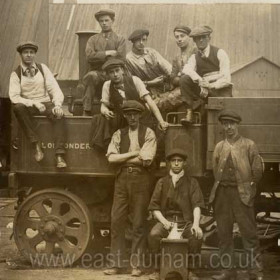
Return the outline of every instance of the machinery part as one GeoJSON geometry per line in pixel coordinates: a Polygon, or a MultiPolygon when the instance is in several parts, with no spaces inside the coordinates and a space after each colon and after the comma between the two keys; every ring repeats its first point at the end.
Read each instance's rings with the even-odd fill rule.
{"type": "Polygon", "coordinates": [[[70,266],[82,256],[87,249],[91,241],[93,231],[91,217],[90,213],[85,203],[78,197],[71,192],[59,189],[46,189],[34,193],[24,200],[17,211],[14,222],[14,236],[16,244],[19,250],[33,265],[42,266],[70,266]]]}

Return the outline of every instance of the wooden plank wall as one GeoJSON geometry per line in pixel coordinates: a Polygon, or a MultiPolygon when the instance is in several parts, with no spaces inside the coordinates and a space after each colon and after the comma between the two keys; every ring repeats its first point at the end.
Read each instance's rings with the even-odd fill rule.
{"type": "MultiPolygon", "coordinates": [[[[212,40],[213,44],[227,50],[232,64],[240,63],[260,56],[264,56],[280,65],[280,5],[276,4],[110,4],[50,4],[50,64],[54,71],[59,73],[58,79],[64,80],[78,79],[78,40],[75,32],[81,30],[101,30],[94,18],[94,13],[101,8],[112,8],[116,11],[115,31],[127,38],[135,28],[146,28],[150,29],[149,45],[157,50],[171,62],[178,50],[173,37],[173,29],[177,24],[182,23],[193,27],[197,25],[206,24],[214,29],[212,40]]],[[[127,46],[129,51],[132,45],[128,41],[127,46]]]]}
{"type": "Polygon", "coordinates": [[[48,0],[0,0],[0,36],[1,40],[0,49],[0,97],[8,97],[8,90],[9,78],[12,71],[19,63],[19,56],[17,55],[16,48],[19,42],[26,40],[32,40],[38,42],[40,48],[37,56],[39,61],[46,63],[48,63],[48,41],[49,30],[48,21],[49,17],[48,0]]]}

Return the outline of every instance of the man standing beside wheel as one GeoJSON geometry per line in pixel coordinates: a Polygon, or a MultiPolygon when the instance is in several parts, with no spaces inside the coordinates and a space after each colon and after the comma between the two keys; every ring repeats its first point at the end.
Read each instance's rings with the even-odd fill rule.
{"type": "Polygon", "coordinates": [[[114,275],[120,273],[124,264],[125,250],[125,228],[127,224],[128,215],[132,214],[132,242],[130,263],[132,267],[132,276],[140,276],[146,238],[146,222],[148,214],[148,207],[150,199],[151,188],[150,175],[148,169],[152,162],[155,156],[157,144],[155,134],[151,129],[140,124],[139,121],[141,114],[145,109],[143,105],[135,100],[129,100],[124,102],[122,108],[124,116],[129,126],[116,131],[113,136],[107,152],[107,156],[110,163],[114,163],[119,165],[119,167],[115,181],[115,185],[114,198],[111,215],[111,253],[113,257],[111,267],[103,272],[108,275],[114,275]]]}
{"type": "Polygon", "coordinates": [[[219,118],[225,133],[225,139],[216,145],[213,156],[213,169],[215,178],[215,182],[211,192],[209,202],[213,205],[215,218],[217,223],[217,227],[220,244],[220,261],[224,271],[219,275],[213,276],[212,279],[221,280],[231,279],[236,277],[236,271],[233,270],[234,264],[233,225],[236,221],[239,227],[246,255],[247,267],[249,275],[241,279],[254,279],[263,280],[262,263],[260,253],[260,248],[255,220],[254,203],[254,199],[256,192],[256,186],[262,176],[262,164],[260,155],[255,144],[252,140],[246,138],[239,135],[238,128],[241,118],[236,112],[225,110],[220,113],[219,118]]]}
{"type": "Polygon", "coordinates": [[[102,71],[102,66],[109,57],[125,60],[126,51],[125,40],[122,36],[117,35],[112,29],[113,24],[115,19],[115,12],[110,9],[102,9],[95,14],[95,17],[99,24],[102,30],[101,33],[91,36],[88,41],[86,47],[86,58],[90,66],[89,72],[84,76],[83,81],[86,87],[85,93],[83,101],[84,114],[91,116],[92,114],[92,107],[94,100],[100,101],[101,95],[102,86],[106,79],[106,75],[102,71]]]}
{"type": "Polygon", "coordinates": [[[37,115],[46,115],[53,125],[55,141],[56,164],[57,168],[64,168],[67,166],[63,157],[65,153],[65,149],[64,147],[66,131],[65,130],[64,113],[62,107],[64,96],[57,82],[47,66],[43,64],[35,63],[35,59],[38,48],[37,44],[30,42],[25,42],[18,45],[17,50],[21,58],[21,63],[16,70],[12,72],[10,79],[9,92],[9,96],[13,105],[15,115],[20,125],[28,139],[30,141],[35,152],[34,156],[36,161],[39,162],[43,159],[44,155],[41,146],[40,140],[34,128],[34,125],[32,121],[32,116],[37,115]]]}

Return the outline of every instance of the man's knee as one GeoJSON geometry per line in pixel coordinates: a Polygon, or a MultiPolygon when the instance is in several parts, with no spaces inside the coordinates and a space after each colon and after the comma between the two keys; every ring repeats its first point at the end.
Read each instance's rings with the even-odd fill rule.
{"type": "Polygon", "coordinates": [[[87,85],[95,85],[100,81],[99,76],[97,71],[91,71],[87,73],[83,78],[83,82],[87,85]]]}
{"type": "Polygon", "coordinates": [[[18,104],[14,104],[13,107],[14,112],[18,113],[19,112],[23,112],[21,111],[26,110],[26,105],[25,105],[21,103],[16,103],[18,104]]]}
{"type": "Polygon", "coordinates": [[[182,75],[184,76],[181,76],[179,82],[180,86],[183,86],[187,84],[193,84],[193,81],[190,76],[186,75],[182,75]]]}

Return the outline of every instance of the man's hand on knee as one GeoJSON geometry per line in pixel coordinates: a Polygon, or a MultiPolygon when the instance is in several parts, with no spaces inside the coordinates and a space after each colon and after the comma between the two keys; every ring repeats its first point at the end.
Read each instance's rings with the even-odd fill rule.
{"type": "Polygon", "coordinates": [[[52,109],[52,112],[57,118],[61,118],[64,114],[63,110],[61,106],[56,106],[52,109]]]}
{"type": "Polygon", "coordinates": [[[33,104],[39,111],[41,113],[45,112],[46,108],[45,105],[39,102],[34,102],[33,104]]]}

